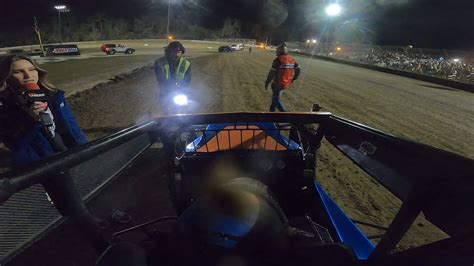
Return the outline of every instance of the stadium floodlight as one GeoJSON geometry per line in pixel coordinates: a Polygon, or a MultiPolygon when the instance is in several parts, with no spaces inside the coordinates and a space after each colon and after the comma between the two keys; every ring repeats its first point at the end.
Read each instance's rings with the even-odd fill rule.
{"type": "Polygon", "coordinates": [[[169,30],[170,18],[170,14],[171,0],[169,0],[168,3],[167,19],[167,33],[168,39],[170,35],[169,34],[169,30]]]}
{"type": "Polygon", "coordinates": [[[69,12],[69,10],[67,6],[65,5],[55,5],[54,7],[57,11],[58,9],[58,26],[59,38],[59,42],[62,43],[61,23],[61,12],[69,12]]]}
{"type": "Polygon", "coordinates": [[[341,6],[339,4],[335,3],[333,4],[329,4],[331,5],[327,6],[325,10],[327,15],[330,16],[338,16],[341,12],[341,6]]]}
{"type": "Polygon", "coordinates": [[[169,38],[170,34],[170,20],[171,4],[177,4],[181,2],[181,0],[168,0],[167,20],[167,26],[166,31],[167,29],[166,35],[167,33],[167,38],[168,42],[173,40],[169,38]]]}

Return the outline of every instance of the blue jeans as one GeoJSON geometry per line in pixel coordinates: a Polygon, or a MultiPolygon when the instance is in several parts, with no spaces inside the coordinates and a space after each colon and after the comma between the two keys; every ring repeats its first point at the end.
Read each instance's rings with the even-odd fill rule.
{"type": "Polygon", "coordinates": [[[277,109],[282,112],[287,112],[287,110],[286,108],[281,101],[281,97],[283,93],[283,90],[272,84],[272,102],[270,108],[270,112],[274,112],[276,108],[277,109]]]}

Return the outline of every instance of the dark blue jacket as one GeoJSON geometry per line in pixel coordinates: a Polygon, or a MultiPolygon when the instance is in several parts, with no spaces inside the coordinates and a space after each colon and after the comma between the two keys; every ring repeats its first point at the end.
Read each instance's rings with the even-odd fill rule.
{"type": "MultiPolygon", "coordinates": [[[[12,151],[12,158],[14,165],[19,166],[25,165],[56,153],[49,141],[41,124],[35,121],[27,113],[14,103],[15,102],[14,95],[2,93],[4,97],[0,98],[0,140],[12,151]]],[[[56,126],[56,131],[61,136],[66,147],[71,148],[77,145],[87,142],[87,138],[79,127],[65,98],[63,91],[59,90],[55,93],[50,93],[48,102],[49,106],[53,113],[56,126]]]]}

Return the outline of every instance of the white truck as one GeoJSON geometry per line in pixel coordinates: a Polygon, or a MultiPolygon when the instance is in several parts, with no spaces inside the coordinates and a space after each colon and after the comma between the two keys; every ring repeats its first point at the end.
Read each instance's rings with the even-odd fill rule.
{"type": "Polygon", "coordinates": [[[243,50],[243,44],[239,43],[241,44],[234,44],[230,46],[232,50],[236,51],[240,51],[243,50]]]}
{"type": "Polygon", "coordinates": [[[107,54],[110,55],[114,55],[112,54],[119,53],[132,54],[136,51],[134,50],[136,49],[128,47],[122,44],[104,44],[101,46],[101,50],[107,54]]]}

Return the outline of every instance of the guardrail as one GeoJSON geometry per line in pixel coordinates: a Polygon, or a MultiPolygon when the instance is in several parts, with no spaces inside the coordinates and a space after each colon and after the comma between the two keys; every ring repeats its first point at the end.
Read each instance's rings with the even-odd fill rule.
{"type": "Polygon", "coordinates": [[[7,262],[20,253],[61,223],[64,219],[46,197],[46,193],[42,186],[36,183],[46,179],[50,176],[62,171],[68,171],[73,180],[80,195],[86,201],[92,198],[145,150],[151,143],[148,133],[157,124],[153,121],[142,125],[129,128],[95,141],[79,146],[50,158],[47,162],[39,162],[31,166],[0,174],[0,187],[3,189],[11,186],[5,186],[7,179],[17,189],[22,190],[12,196],[5,202],[0,206],[0,266],[7,262]]]}

